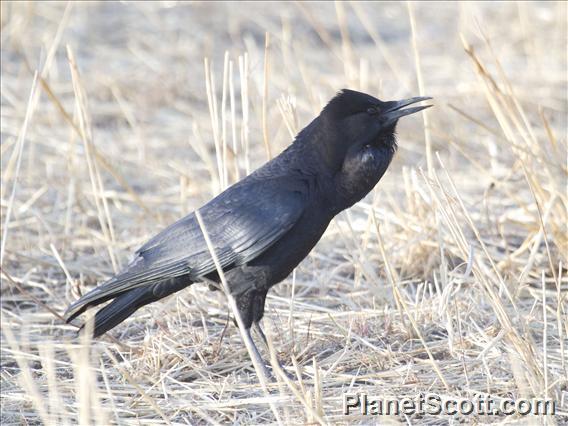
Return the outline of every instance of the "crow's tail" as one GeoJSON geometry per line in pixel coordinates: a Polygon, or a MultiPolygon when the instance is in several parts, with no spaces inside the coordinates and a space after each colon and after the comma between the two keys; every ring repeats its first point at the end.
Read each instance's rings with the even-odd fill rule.
{"type": "Polygon", "coordinates": [[[94,319],[94,326],[93,337],[97,337],[105,333],[123,321],[143,306],[161,299],[190,285],[192,283],[186,275],[185,277],[172,278],[158,283],[132,289],[121,294],[110,303],[97,312],[94,319]]]}

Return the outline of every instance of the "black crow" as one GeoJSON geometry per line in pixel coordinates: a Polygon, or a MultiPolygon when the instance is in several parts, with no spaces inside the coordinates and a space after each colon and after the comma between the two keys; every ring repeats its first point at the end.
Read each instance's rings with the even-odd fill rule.
{"type": "MultiPolygon", "coordinates": [[[[259,324],[264,312],[265,299],[270,288],[284,279],[304,259],[319,240],[334,216],[360,200],[371,191],[386,171],[396,150],[395,127],[399,118],[422,110],[432,105],[407,108],[403,107],[432,98],[421,97],[385,102],[367,94],[346,89],[339,92],[313,121],[298,134],[292,144],[279,155],[217,196],[199,209],[229,287],[248,333],[254,325],[264,341],[264,334],[259,324]]],[[[94,320],[94,337],[99,336],[117,325],[143,306],[181,290],[195,282],[206,280],[219,281],[219,277],[195,214],[191,213],[163,230],[140,248],[126,268],[70,305],[65,314],[66,322],[70,321],[90,307],[113,300],[96,313],[94,320]]]]}

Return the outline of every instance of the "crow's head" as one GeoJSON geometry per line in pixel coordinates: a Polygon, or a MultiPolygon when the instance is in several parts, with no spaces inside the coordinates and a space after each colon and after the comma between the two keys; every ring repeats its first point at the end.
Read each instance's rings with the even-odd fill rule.
{"type": "Polygon", "coordinates": [[[420,111],[432,105],[404,108],[412,104],[429,99],[429,97],[416,97],[399,101],[382,101],[370,95],[356,91],[344,89],[337,94],[326,106],[320,115],[321,125],[324,130],[322,141],[322,153],[327,164],[332,170],[344,192],[348,193],[355,202],[371,190],[385,172],[396,150],[395,127],[401,117],[420,111]]]}
{"type": "Polygon", "coordinates": [[[428,97],[416,97],[399,101],[382,101],[368,94],[347,89],[343,89],[326,105],[321,114],[325,127],[330,130],[334,130],[341,138],[341,144],[347,147],[370,145],[377,146],[381,145],[389,147],[395,147],[395,128],[399,118],[422,110],[432,105],[407,108],[403,107],[432,98],[428,97]]]}

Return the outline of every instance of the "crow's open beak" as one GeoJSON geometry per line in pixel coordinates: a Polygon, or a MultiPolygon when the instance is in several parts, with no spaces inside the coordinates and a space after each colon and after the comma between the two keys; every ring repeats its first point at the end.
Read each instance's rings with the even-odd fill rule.
{"type": "Polygon", "coordinates": [[[382,117],[389,123],[394,122],[400,118],[404,116],[412,114],[423,110],[434,105],[429,105],[414,107],[405,109],[401,109],[409,105],[419,102],[432,99],[431,97],[414,97],[404,100],[387,102],[386,107],[383,111],[382,117]]]}

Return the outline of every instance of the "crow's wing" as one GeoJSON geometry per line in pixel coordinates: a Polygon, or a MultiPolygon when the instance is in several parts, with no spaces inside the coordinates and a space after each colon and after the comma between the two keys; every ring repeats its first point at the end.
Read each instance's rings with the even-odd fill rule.
{"type": "MultiPolygon", "coordinates": [[[[199,209],[216,254],[223,268],[233,265],[243,264],[255,258],[275,242],[295,224],[303,212],[304,208],[303,191],[293,186],[284,179],[272,179],[264,181],[255,181],[233,187],[199,209]]],[[[194,212],[164,230],[149,241],[136,252],[137,258],[142,258],[148,269],[172,276],[189,274],[190,278],[195,279],[214,271],[215,267],[194,212]]],[[[148,271],[144,271],[141,276],[146,278],[148,271]]]]}
{"type": "MultiPolygon", "coordinates": [[[[216,254],[223,269],[246,263],[261,254],[291,228],[298,220],[304,211],[305,203],[305,188],[301,182],[292,181],[288,178],[246,179],[231,187],[199,209],[216,254]]],[[[134,258],[125,269],[105,283],[86,294],[69,307],[65,314],[68,321],[80,314],[89,306],[98,304],[115,297],[129,290],[168,279],[185,275],[193,281],[214,271],[215,266],[195,215],[191,213],[168,227],[151,239],[137,251],[134,258]]]]}

